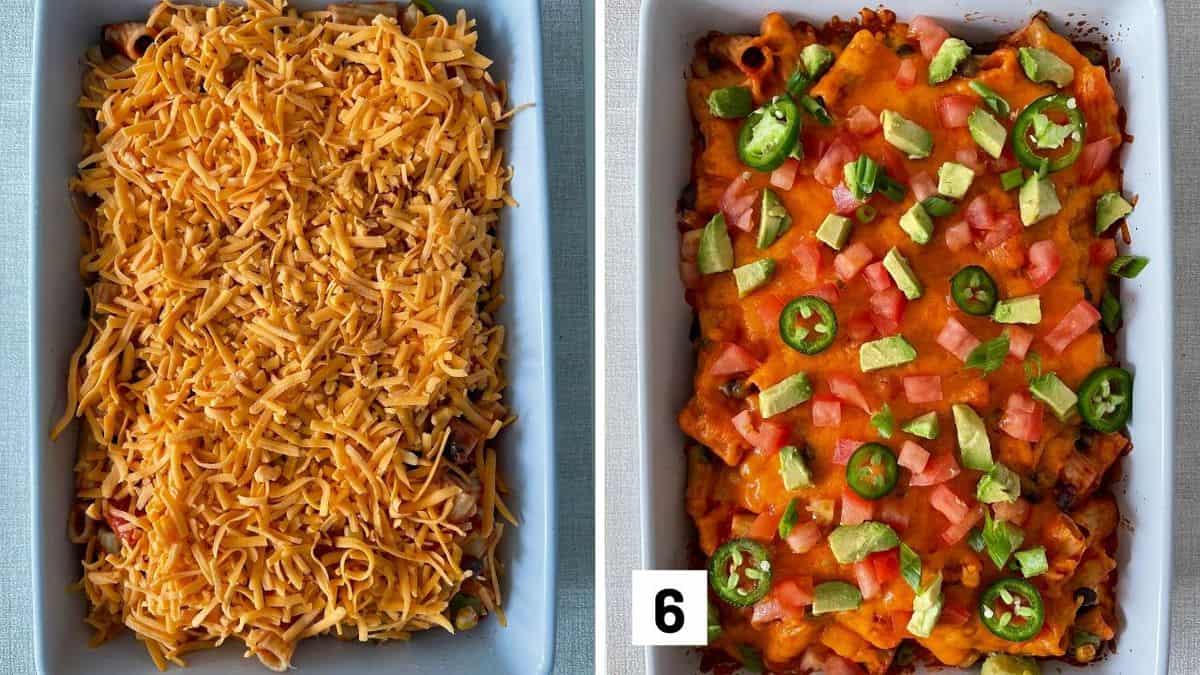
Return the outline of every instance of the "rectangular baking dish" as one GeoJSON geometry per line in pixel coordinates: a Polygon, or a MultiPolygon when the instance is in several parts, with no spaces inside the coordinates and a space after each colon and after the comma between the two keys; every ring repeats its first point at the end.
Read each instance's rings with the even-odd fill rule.
{"type": "MultiPolygon", "coordinates": [[[[999,0],[898,0],[884,4],[903,19],[926,14],[963,39],[986,42],[1018,28],[1037,10],[1047,11],[1055,29],[1074,36],[1094,26],[1088,40],[1106,39],[1111,58],[1121,65],[1112,76],[1118,100],[1127,112],[1127,132],[1136,140],[1121,151],[1126,193],[1139,195],[1138,212],[1130,219],[1135,251],[1152,259],[1152,265],[1134,281],[1124,282],[1121,299],[1127,312],[1119,357],[1136,374],[1135,413],[1129,428],[1135,450],[1124,460],[1125,478],[1115,488],[1125,527],[1120,530],[1118,600],[1121,625],[1116,654],[1084,669],[1055,664],[1058,670],[1093,674],[1166,673],[1168,657],[1174,445],[1172,261],[1169,129],[1165,15],[1161,0],[1047,0],[1030,4],[999,0]]],[[[677,271],[676,200],[690,177],[692,126],[683,83],[697,39],[710,31],[754,33],[767,12],[782,11],[790,19],[821,23],[833,16],[853,17],[864,4],[842,0],[814,0],[790,7],[775,0],[643,0],[640,22],[637,171],[639,417],[642,501],[642,562],[645,569],[685,569],[695,530],[684,512],[685,454],[676,416],[690,395],[694,361],[688,335],[692,314],[685,302],[677,271]]],[[[677,675],[696,672],[698,660],[695,650],[651,646],[646,653],[648,674],[677,675]]]]}
{"type": "MultiPolygon", "coordinates": [[[[540,10],[538,0],[464,0],[437,4],[451,13],[461,7],[478,20],[483,52],[494,58],[493,77],[508,82],[511,104],[538,103],[517,115],[504,139],[515,174],[511,189],[520,206],[501,215],[501,239],[510,264],[502,283],[508,301],[500,317],[508,332],[508,402],[519,418],[501,437],[500,456],[503,473],[514,489],[513,506],[521,525],[509,530],[503,543],[506,628],[492,618],[473,631],[454,636],[439,630],[426,631],[407,642],[375,645],[325,638],[303,642],[292,660],[298,672],[338,675],[356,673],[498,673],[520,675],[550,672],[553,652],[556,556],[554,432],[549,227],[544,134],[540,10]]],[[[52,444],[47,432],[64,405],[67,359],[84,331],[83,290],[77,267],[81,226],[71,207],[66,185],[80,157],[82,118],[77,108],[85,50],[99,41],[102,24],[146,17],[153,0],[40,0],[36,5],[31,143],[32,170],[30,316],[32,518],[35,656],[39,673],[58,675],[78,673],[126,675],[157,672],[143,646],[128,635],[95,649],[87,647],[90,630],[83,622],[84,596],[67,588],[81,576],[78,553],[66,538],[67,512],[73,496],[74,428],[52,444]]],[[[192,655],[190,673],[220,675],[267,672],[257,661],[244,659],[239,645],[232,641],[222,648],[192,655]]],[[[311,1],[296,3],[302,10],[327,4],[311,1]]]]}

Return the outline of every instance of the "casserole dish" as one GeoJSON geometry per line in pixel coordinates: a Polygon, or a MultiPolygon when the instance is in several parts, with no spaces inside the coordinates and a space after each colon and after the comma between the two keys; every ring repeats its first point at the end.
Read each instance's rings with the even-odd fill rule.
{"type": "MultiPolygon", "coordinates": [[[[32,472],[35,656],[40,673],[131,673],[155,671],[143,647],[127,634],[97,649],[88,648],[89,629],[83,621],[84,598],[71,588],[81,573],[78,550],[68,542],[66,526],[72,495],[76,432],[74,428],[52,443],[47,431],[64,404],[68,355],[84,329],[83,286],[77,271],[81,225],[73,213],[67,185],[78,161],[83,118],[77,109],[85,50],[98,42],[102,25],[146,16],[154,2],[131,0],[117,3],[48,2],[37,5],[31,148],[33,173],[30,330],[32,381],[31,468],[32,472]]],[[[544,402],[553,400],[548,226],[543,120],[540,106],[517,114],[503,140],[515,175],[510,191],[520,206],[502,213],[499,235],[511,259],[520,260],[501,281],[501,291],[508,299],[498,317],[507,330],[510,376],[506,397],[519,419],[499,437],[501,471],[513,484],[513,509],[520,523],[501,544],[508,627],[491,620],[475,631],[453,636],[439,630],[417,635],[406,644],[367,645],[324,639],[300,646],[295,657],[296,667],[322,673],[381,672],[457,672],[546,673],[551,669],[554,629],[555,557],[553,415],[544,402]]],[[[519,0],[499,3],[471,2],[457,4],[478,21],[483,50],[495,58],[492,75],[507,82],[513,105],[542,100],[539,10],[536,2],[519,0]]],[[[202,673],[261,673],[261,665],[243,658],[238,646],[194,654],[189,665],[202,673]]],[[[296,3],[303,10],[319,3],[296,3]]]]}
{"type": "MultiPolygon", "coordinates": [[[[681,81],[655,79],[686,72],[692,43],[709,31],[744,32],[775,6],[755,2],[734,10],[705,5],[683,8],[672,2],[651,2],[642,9],[642,89],[639,110],[639,215],[641,292],[639,296],[643,467],[643,561],[646,568],[669,569],[688,567],[691,531],[682,515],[683,453],[669,450],[682,447],[674,417],[687,395],[692,374],[691,355],[678,349],[691,320],[678,283],[664,276],[662,260],[674,260],[677,233],[665,223],[674,223],[676,198],[688,178],[690,125],[681,81]],[[675,86],[680,93],[678,99],[661,95],[675,86]]],[[[1136,324],[1133,317],[1169,306],[1169,263],[1164,276],[1140,279],[1122,291],[1130,310],[1127,334],[1119,352],[1148,390],[1136,393],[1134,406],[1141,411],[1129,428],[1136,448],[1148,447],[1131,457],[1115,493],[1130,527],[1120,532],[1120,582],[1117,589],[1122,628],[1117,643],[1117,654],[1091,667],[1092,672],[1124,672],[1166,667],[1166,590],[1170,564],[1170,529],[1158,529],[1170,512],[1169,495],[1160,494],[1160,484],[1171,481],[1170,379],[1168,362],[1145,355],[1171,346],[1170,332],[1136,324]]],[[[1159,260],[1170,260],[1170,247],[1165,238],[1169,198],[1161,175],[1167,163],[1162,117],[1165,71],[1163,54],[1130,53],[1132,41],[1162,40],[1162,9],[1151,4],[1117,3],[1091,9],[1055,2],[1042,7],[1062,32],[1092,40],[1106,39],[1111,58],[1122,65],[1112,76],[1118,99],[1128,112],[1127,132],[1139,140],[1122,157],[1129,193],[1140,195],[1143,206],[1152,194],[1163,201],[1144,213],[1141,223],[1131,223],[1135,245],[1159,260]],[[1099,32],[1086,34],[1087,26],[1103,26],[1099,32]],[[1133,68],[1130,59],[1141,59],[1133,68]]],[[[969,41],[986,42],[1021,26],[1029,16],[991,3],[963,20],[961,10],[929,4],[903,3],[888,7],[902,17],[926,14],[969,41]]],[[[680,651],[651,650],[647,657],[650,673],[694,672],[694,658],[680,651]]],[[[788,19],[822,21],[833,15],[851,16],[859,7],[842,3],[819,3],[788,19]]]]}

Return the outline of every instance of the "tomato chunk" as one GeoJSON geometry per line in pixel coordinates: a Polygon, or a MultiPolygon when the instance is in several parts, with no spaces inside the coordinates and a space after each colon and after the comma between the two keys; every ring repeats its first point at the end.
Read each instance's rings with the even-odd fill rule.
{"type": "Polygon", "coordinates": [[[967,248],[972,243],[972,236],[970,227],[965,221],[961,221],[946,228],[945,235],[945,240],[948,248],[953,252],[959,252],[967,248]]]}
{"type": "Polygon", "coordinates": [[[867,413],[871,413],[871,407],[864,393],[856,381],[850,376],[840,373],[832,373],[827,376],[826,381],[833,395],[840,400],[855,406],[867,413]]]}
{"type": "Polygon", "coordinates": [[[1024,359],[1034,338],[1034,334],[1030,331],[1020,326],[1014,325],[1008,325],[1003,332],[1009,337],[1009,355],[1018,360],[1024,359]]]}
{"type": "Polygon", "coordinates": [[[848,111],[846,120],[847,126],[852,133],[864,137],[870,136],[879,131],[881,127],[881,125],[878,115],[865,106],[861,105],[856,105],[848,111]]]}
{"type": "Polygon", "coordinates": [[[1085,184],[1089,184],[1101,175],[1107,167],[1117,144],[1113,137],[1106,137],[1085,145],[1080,154],[1079,163],[1080,178],[1085,184]]]}
{"type": "Polygon", "coordinates": [[[770,185],[784,191],[788,191],[793,187],[800,164],[796,159],[789,157],[777,168],[772,173],[770,177],[770,185]]]}
{"type": "Polygon", "coordinates": [[[911,88],[915,85],[917,77],[917,65],[915,59],[911,58],[906,58],[901,60],[894,79],[899,89],[903,90],[907,90],[911,88]]]}
{"type": "Polygon", "coordinates": [[[898,459],[898,464],[907,469],[914,474],[919,474],[923,472],[930,460],[931,454],[920,445],[907,439],[903,444],[898,459]]]}
{"type": "Polygon", "coordinates": [[[863,270],[863,274],[869,285],[874,291],[881,291],[894,285],[890,275],[881,261],[868,264],[863,270]]]}
{"type": "Polygon", "coordinates": [[[744,214],[751,211],[757,198],[757,192],[750,184],[751,173],[744,172],[731,182],[722,195],[720,202],[720,208],[729,226],[734,226],[742,219],[744,214]]]}
{"type": "Polygon", "coordinates": [[[1084,334],[1100,320],[1101,316],[1098,310],[1085,300],[1081,300],[1069,310],[1051,332],[1046,335],[1044,339],[1056,353],[1061,353],[1075,340],[1084,334]]]}
{"type": "Polygon", "coordinates": [[[999,502],[992,505],[992,509],[997,519],[1004,520],[1019,526],[1024,525],[1030,514],[1031,506],[1029,502],[1023,498],[1018,497],[1014,502],[999,502]]]}
{"type": "Polygon", "coordinates": [[[835,465],[845,466],[853,454],[864,442],[855,439],[839,438],[835,445],[835,450],[832,461],[835,465]]]}
{"type": "Polygon", "coordinates": [[[864,600],[869,600],[879,595],[881,591],[881,585],[876,575],[874,567],[870,561],[864,559],[854,565],[855,577],[860,591],[864,600]]]}
{"type": "Polygon", "coordinates": [[[878,292],[872,295],[869,301],[875,325],[881,334],[888,335],[896,333],[900,327],[907,301],[904,295],[898,288],[892,287],[878,292]]]}
{"type": "Polygon", "coordinates": [[[711,375],[716,376],[732,375],[751,371],[759,367],[760,363],[748,350],[734,343],[726,342],[721,344],[719,353],[710,366],[709,371],[711,375]]]}
{"type": "Polygon", "coordinates": [[[844,173],[844,165],[856,159],[858,155],[858,149],[851,137],[839,137],[825,151],[814,170],[814,176],[818,182],[828,188],[834,188],[842,181],[844,173]]]}
{"type": "Polygon", "coordinates": [[[857,209],[866,202],[855,198],[847,186],[843,183],[839,183],[832,191],[832,196],[834,203],[834,211],[838,214],[844,216],[849,216],[854,214],[857,209]]]}
{"type": "Polygon", "coordinates": [[[818,395],[812,399],[812,422],[815,427],[835,427],[841,424],[842,413],[841,408],[841,402],[832,396],[818,395]]]}
{"type": "Polygon", "coordinates": [[[818,297],[823,299],[830,304],[836,304],[840,297],[840,292],[837,286],[832,283],[825,283],[809,290],[806,294],[818,297]]]}
{"type": "Polygon", "coordinates": [[[952,545],[957,543],[962,540],[979,521],[983,519],[982,509],[977,506],[970,510],[966,516],[960,521],[951,525],[951,526],[942,532],[942,538],[945,543],[952,545]]]}
{"type": "Polygon", "coordinates": [[[973,349],[979,345],[980,341],[972,334],[956,318],[950,317],[936,339],[938,344],[964,361],[973,349]]]}
{"type": "Polygon", "coordinates": [[[807,552],[813,548],[819,543],[823,536],[819,526],[813,520],[808,522],[795,526],[788,536],[785,540],[789,548],[793,553],[802,554],[807,552]]]}
{"type": "Polygon", "coordinates": [[[921,52],[926,59],[932,60],[941,45],[950,35],[947,31],[931,18],[924,16],[916,16],[909,24],[909,33],[919,41],[921,52]]]}
{"type": "Polygon", "coordinates": [[[867,560],[869,560],[874,568],[876,578],[881,584],[885,584],[899,577],[900,572],[899,553],[899,548],[894,548],[887,550],[874,553],[869,555],[867,560]]]}
{"type": "Polygon", "coordinates": [[[850,281],[868,264],[875,258],[871,250],[865,243],[855,242],[841,252],[835,257],[834,264],[835,270],[839,278],[843,281],[850,281]]]}
{"type": "Polygon", "coordinates": [[[1118,252],[1116,241],[1111,238],[1102,238],[1094,241],[1089,245],[1089,262],[1093,265],[1105,268],[1118,256],[1118,252]]]}
{"type": "Polygon", "coordinates": [[[921,172],[911,177],[910,184],[917,200],[921,201],[929,197],[937,195],[937,182],[927,173],[921,172]]]}
{"type": "Polygon", "coordinates": [[[944,484],[939,484],[930,495],[930,502],[933,507],[940,512],[953,524],[958,523],[968,515],[968,504],[960,498],[948,487],[944,484]]]}
{"type": "Polygon", "coordinates": [[[1042,240],[1034,243],[1028,248],[1028,266],[1026,272],[1034,288],[1040,288],[1051,280],[1061,268],[1062,260],[1054,240],[1042,240]]]}
{"type": "Polygon", "coordinates": [[[967,128],[967,118],[976,106],[977,101],[974,97],[957,94],[951,94],[939,98],[935,105],[942,127],[947,129],[967,128]]]}
{"type": "Polygon", "coordinates": [[[804,607],[812,604],[814,597],[814,583],[812,578],[807,576],[795,576],[776,582],[771,589],[771,593],[780,603],[786,607],[803,611],[804,607]]]}
{"type": "Polygon", "coordinates": [[[941,375],[927,375],[925,376],[908,376],[903,379],[903,384],[907,400],[911,403],[917,404],[924,403],[931,403],[941,401],[943,397],[941,375]]]}
{"type": "Polygon", "coordinates": [[[849,489],[845,489],[842,494],[841,524],[859,524],[873,519],[875,511],[875,503],[860,496],[849,489]]]}
{"type": "Polygon", "coordinates": [[[912,476],[908,485],[916,487],[937,485],[952,479],[962,471],[952,454],[944,454],[930,459],[922,472],[912,476]]]}
{"type": "Polygon", "coordinates": [[[780,517],[772,515],[769,511],[762,511],[755,519],[751,525],[748,537],[768,543],[774,540],[778,527],[780,517]]]}
{"type": "Polygon", "coordinates": [[[792,256],[796,263],[799,274],[806,280],[812,282],[818,280],[822,264],[821,245],[814,239],[802,239],[792,250],[792,256]]]}
{"type": "Polygon", "coordinates": [[[999,423],[1000,429],[1015,439],[1031,442],[1035,442],[1041,438],[1043,423],[1043,409],[1041,404],[1037,403],[1027,391],[1018,391],[1010,395],[1003,414],[999,423]]]}

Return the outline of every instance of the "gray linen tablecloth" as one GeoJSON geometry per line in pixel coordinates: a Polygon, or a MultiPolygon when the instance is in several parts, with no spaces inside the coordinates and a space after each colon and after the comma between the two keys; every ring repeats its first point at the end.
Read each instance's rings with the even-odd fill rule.
{"type": "MultiPolygon", "coordinates": [[[[594,657],[592,641],[578,638],[593,631],[593,484],[591,472],[578,469],[592,466],[591,376],[575,377],[572,373],[592,373],[591,208],[588,192],[592,183],[586,168],[592,108],[582,105],[591,91],[585,72],[590,70],[591,0],[542,0],[545,112],[551,153],[549,167],[553,240],[554,306],[557,385],[560,549],[556,673],[590,673],[594,657]]],[[[29,529],[28,336],[29,178],[28,173],[33,2],[0,0],[0,123],[0,235],[0,411],[0,474],[7,479],[0,493],[0,540],[5,550],[0,561],[0,649],[0,675],[33,674],[29,529]]]]}
{"type": "MultiPolygon", "coordinates": [[[[1196,141],[1200,103],[1200,4],[1192,0],[1167,0],[1171,86],[1171,120],[1177,142],[1173,148],[1176,291],[1176,343],[1177,457],[1175,494],[1176,534],[1170,672],[1182,674],[1200,673],[1200,541],[1197,537],[1200,508],[1200,455],[1197,448],[1200,428],[1200,310],[1200,188],[1200,146],[1196,141]]],[[[606,131],[604,136],[606,164],[605,242],[607,313],[605,397],[609,402],[636,401],[634,325],[634,201],[610,197],[634,195],[635,117],[637,45],[639,0],[605,0],[606,131]]],[[[608,612],[607,671],[613,675],[632,675],[644,672],[643,649],[631,646],[628,618],[630,570],[640,567],[635,408],[610,403],[605,421],[607,488],[605,567],[608,612]]]]}

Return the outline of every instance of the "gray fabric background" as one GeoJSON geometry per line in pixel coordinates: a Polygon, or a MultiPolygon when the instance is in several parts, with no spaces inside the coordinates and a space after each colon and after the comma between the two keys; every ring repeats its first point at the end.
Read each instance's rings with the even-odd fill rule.
{"type": "MultiPolygon", "coordinates": [[[[591,673],[594,656],[592,634],[594,625],[593,483],[590,469],[593,455],[591,377],[576,375],[592,373],[592,295],[590,167],[591,88],[589,83],[592,7],[591,0],[542,0],[545,106],[548,136],[554,278],[554,307],[557,384],[560,563],[559,576],[556,673],[591,673]]],[[[0,474],[7,478],[0,494],[0,541],[5,549],[0,558],[0,604],[0,675],[33,673],[31,603],[28,423],[28,217],[29,205],[28,148],[33,6],[31,0],[0,0],[0,111],[0,283],[0,411],[0,474]]]]}
{"type": "MultiPolygon", "coordinates": [[[[637,479],[636,409],[614,403],[636,400],[635,382],[633,229],[635,225],[634,185],[636,73],[639,0],[606,0],[605,35],[606,74],[605,193],[609,197],[605,206],[606,352],[605,397],[610,402],[604,422],[607,475],[605,569],[607,598],[607,671],[613,675],[631,675],[644,672],[643,651],[630,645],[629,598],[630,570],[640,567],[637,479]]],[[[1196,143],[1197,113],[1200,108],[1200,5],[1194,0],[1167,0],[1171,82],[1171,121],[1177,142],[1173,149],[1174,218],[1176,279],[1176,433],[1178,441],[1175,492],[1176,534],[1170,672],[1182,674],[1200,673],[1200,541],[1197,536],[1200,507],[1200,464],[1196,447],[1200,434],[1200,361],[1200,235],[1197,218],[1200,213],[1200,147],[1196,143]]]]}

